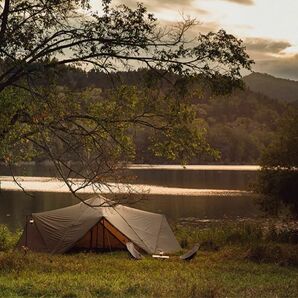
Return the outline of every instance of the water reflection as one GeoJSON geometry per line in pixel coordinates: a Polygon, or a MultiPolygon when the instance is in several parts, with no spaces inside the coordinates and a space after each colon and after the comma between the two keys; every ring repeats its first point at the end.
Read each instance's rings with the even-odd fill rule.
{"type": "Polygon", "coordinates": [[[69,205],[76,204],[78,201],[69,194],[49,193],[34,193],[34,197],[28,197],[25,193],[21,192],[11,191],[0,191],[0,223],[7,224],[10,228],[15,229],[23,226],[25,220],[25,216],[35,212],[45,211],[53,209],[65,207],[69,205]]]}
{"type": "MultiPolygon", "coordinates": [[[[173,187],[194,188],[215,189],[248,190],[256,177],[257,171],[247,170],[211,170],[206,165],[206,169],[198,170],[160,169],[129,169],[127,172],[127,176],[134,177],[135,179],[134,183],[156,185],[173,187]]],[[[26,164],[14,168],[14,174],[17,176],[29,176],[52,177],[56,176],[55,170],[52,166],[43,164],[26,164]]],[[[0,175],[4,176],[6,175],[11,176],[9,169],[0,164],[0,175]]]]}
{"type": "MultiPolygon", "coordinates": [[[[148,196],[144,199],[134,204],[133,207],[148,211],[165,214],[170,221],[175,221],[180,218],[190,217],[214,219],[220,219],[227,218],[231,219],[241,217],[255,217],[260,213],[253,201],[253,195],[227,196],[222,197],[210,196],[189,197],[167,196],[148,196]]],[[[63,207],[78,203],[78,199],[74,198],[69,194],[53,193],[35,193],[33,198],[29,197],[25,194],[21,192],[3,191],[0,194],[0,223],[6,224],[12,229],[22,227],[26,216],[34,212],[39,212],[63,207]]],[[[84,195],[85,199],[91,195],[84,195]]]]}
{"type": "MultiPolygon", "coordinates": [[[[145,199],[135,204],[134,207],[149,211],[162,213],[165,214],[170,221],[174,221],[180,218],[190,217],[214,219],[245,217],[254,217],[260,214],[257,207],[254,202],[255,195],[249,193],[233,196],[228,191],[226,196],[211,195],[207,196],[202,195],[189,197],[185,196],[153,195],[147,195],[145,199]]],[[[212,170],[208,169],[204,170],[152,169],[130,169],[128,175],[137,176],[135,183],[163,186],[189,188],[212,189],[247,190],[256,177],[256,171],[230,170],[212,170]]],[[[39,212],[63,207],[78,203],[78,199],[74,198],[69,194],[59,193],[34,193],[33,199],[22,192],[6,191],[0,191],[0,223],[7,224],[10,228],[15,229],[23,226],[25,216],[35,212],[39,212]]],[[[34,176],[55,176],[55,172],[52,167],[45,165],[33,165],[18,166],[14,171],[15,175],[34,176]]],[[[10,175],[9,170],[0,165],[0,175],[10,175]]],[[[81,195],[87,198],[92,195],[81,195]]]]}
{"type": "Polygon", "coordinates": [[[256,177],[256,171],[244,171],[222,170],[202,170],[198,171],[188,170],[160,170],[154,169],[150,170],[146,169],[147,170],[130,170],[131,174],[137,176],[137,183],[159,185],[173,187],[193,188],[216,189],[247,190],[250,188],[250,184],[253,183],[256,177]]]}

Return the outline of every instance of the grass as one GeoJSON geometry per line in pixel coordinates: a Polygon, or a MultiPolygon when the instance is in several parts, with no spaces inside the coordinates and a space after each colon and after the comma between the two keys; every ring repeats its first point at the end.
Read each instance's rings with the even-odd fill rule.
{"type": "Polygon", "coordinates": [[[217,252],[203,252],[189,264],[176,259],[172,259],[165,261],[156,260],[148,258],[142,261],[134,261],[128,258],[126,253],[102,254],[86,254],[51,256],[39,254],[31,254],[23,255],[11,253],[1,256],[0,297],[134,297],[252,297],[298,297],[298,268],[283,267],[272,264],[258,264],[241,258],[242,251],[231,247],[227,247],[217,252]]]}
{"type": "Polygon", "coordinates": [[[123,252],[99,254],[48,255],[29,252],[25,255],[11,251],[0,252],[0,297],[170,297],[294,297],[298,297],[298,267],[289,259],[295,257],[298,251],[298,245],[275,240],[268,240],[261,230],[256,236],[255,231],[259,226],[234,225],[215,225],[202,227],[178,226],[176,232],[178,239],[187,246],[191,246],[195,241],[206,244],[195,259],[190,262],[181,262],[177,256],[166,260],[155,260],[148,256],[143,261],[135,261],[129,258],[127,253],[123,252]],[[288,259],[288,262],[279,262],[288,259]]]}

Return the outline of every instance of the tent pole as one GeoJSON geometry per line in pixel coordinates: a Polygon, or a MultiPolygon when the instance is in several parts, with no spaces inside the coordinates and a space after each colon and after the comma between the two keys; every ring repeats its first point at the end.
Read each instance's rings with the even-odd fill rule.
{"type": "Polygon", "coordinates": [[[25,226],[26,231],[25,244],[26,248],[28,245],[28,234],[27,236],[28,232],[28,215],[26,215],[26,228],[25,226]]]}
{"type": "Polygon", "coordinates": [[[103,219],[103,249],[105,249],[105,219],[103,219]]]}
{"type": "Polygon", "coordinates": [[[99,223],[97,223],[97,227],[96,238],[96,247],[98,250],[98,227],[99,223]]]}
{"type": "Polygon", "coordinates": [[[93,242],[92,244],[93,238],[93,227],[90,231],[91,235],[90,240],[90,249],[92,249],[92,246],[93,242]]]}

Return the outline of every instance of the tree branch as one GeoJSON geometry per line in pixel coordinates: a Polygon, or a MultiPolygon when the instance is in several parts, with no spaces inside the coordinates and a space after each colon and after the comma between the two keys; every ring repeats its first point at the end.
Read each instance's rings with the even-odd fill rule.
{"type": "Polygon", "coordinates": [[[8,20],[9,11],[10,5],[10,0],[5,0],[4,5],[3,13],[1,15],[1,19],[0,36],[0,48],[5,36],[8,20]]]}

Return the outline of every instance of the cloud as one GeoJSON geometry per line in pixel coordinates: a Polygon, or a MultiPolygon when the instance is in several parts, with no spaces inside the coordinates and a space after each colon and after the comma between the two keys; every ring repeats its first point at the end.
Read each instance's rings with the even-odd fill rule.
{"type": "Polygon", "coordinates": [[[222,0],[225,1],[232,2],[243,5],[252,5],[254,4],[254,0],[222,0]]]}
{"type": "Polygon", "coordinates": [[[246,38],[244,41],[247,51],[251,58],[255,60],[255,65],[253,66],[253,70],[259,72],[268,73],[274,76],[290,79],[298,80],[298,55],[290,55],[284,51],[293,46],[291,43],[287,41],[278,40],[262,38],[256,37],[258,38],[246,38]]]}
{"type": "Polygon", "coordinates": [[[281,54],[282,51],[292,46],[288,41],[282,41],[269,39],[261,38],[246,38],[244,42],[246,46],[248,51],[256,52],[260,52],[266,54],[281,54]]]}
{"type": "Polygon", "coordinates": [[[254,71],[263,72],[268,73],[274,76],[279,77],[285,78],[287,79],[298,80],[298,54],[295,55],[290,57],[279,58],[275,58],[268,60],[257,60],[256,63],[253,68],[254,71]]]}
{"type": "Polygon", "coordinates": [[[204,15],[209,13],[205,10],[198,8],[194,8],[192,4],[193,4],[194,0],[161,0],[163,1],[157,0],[143,0],[139,1],[129,0],[116,0],[118,1],[114,1],[118,4],[124,4],[130,7],[136,7],[137,2],[140,2],[144,4],[144,6],[149,10],[147,11],[155,12],[159,11],[163,9],[172,10],[174,11],[187,12],[195,13],[199,15],[204,15]]]}

